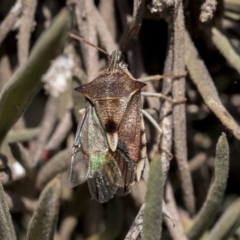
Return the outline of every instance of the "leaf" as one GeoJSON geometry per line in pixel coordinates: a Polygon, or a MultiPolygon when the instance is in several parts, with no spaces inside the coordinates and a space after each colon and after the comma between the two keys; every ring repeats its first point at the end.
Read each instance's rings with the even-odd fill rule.
{"type": "Polygon", "coordinates": [[[1,181],[0,184],[0,239],[9,240],[15,240],[16,238],[16,237],[12,221],[11,216],[9,212],[9,210],[5,200],[3,187],[1,181]]]}
{"type": "Polygon", "coordinates": [[[64,8],[58,15],[55,19],[51,27],[44,32],[32,50],[27,64],[19,68],[11,78],[5,85],[0,95],[0,145],[7,133],[26,109],[34,97],[42,87],[41,77],[47,70],[50,65],[51,60],[55,58],[61,49],[65,41],[70,23],[70,15],[68,11],[64,8]]]}
{"type": "Polygon", "coordinates": [[[27,240],[51,240],[53,239],[56,226],[57,222],[59,208],[60,204],[61,192],[61,184],[59,179],[55,178],[47,185],[41,194],[40,197],[37,208],[34,212],[33,216],[30,222],[27,234],[27,240]]]}
{"type": "Polygon", "coordinates": [[[162,222],[162,208],[163,188],[162,165],[160,158],[160,156],[159,156],[152,160],[152,162],[150,168],[149,176],[147,184],[146,202],[144,214],[143,219],[143,240],[152,240],[159,239],[161,238],[162,222]]]}

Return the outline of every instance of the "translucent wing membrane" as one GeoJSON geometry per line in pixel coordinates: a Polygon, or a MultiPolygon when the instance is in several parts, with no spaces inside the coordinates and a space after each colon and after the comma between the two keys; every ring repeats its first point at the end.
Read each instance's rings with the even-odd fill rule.
{"type": "Polygon", "coordinates": [[[86,180],[88,173],[89,163],[88,156],[85,154],[83,152],[82,146],[80,141],[84,126],[86,124],[85,120],[86,120],[89,114],[89,108],[86,108],[86,111],[79,124],[78,127],[76,134],[74,145],[72,149],[71,158],[68,171],[68,186],[70,187],[74,187],[82,183],[86,180]]]}
{"type": "Polygon", "coordinates": [[[121,173],[114,159],[110,158],[111,159],[107,158],[106,161],[98,171],[96,171],[89,175],[88,182],[89,188],[92,196],[101,203],[106,202],[111,198],[112,198],[118,189],[118,188],[122,186],[122,182],[121,173]]]}

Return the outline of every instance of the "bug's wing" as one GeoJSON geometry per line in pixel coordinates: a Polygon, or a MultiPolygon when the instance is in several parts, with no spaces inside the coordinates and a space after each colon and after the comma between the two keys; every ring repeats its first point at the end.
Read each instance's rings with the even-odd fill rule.
{"type": "Polygon", "coordinates": [[[74,143],[72,150],[71,157],[71,159],[68,170],[68,186],[70,187],[74,187],[82,183],[86,180],[88,174],[89,164],[89,158],[87,152],[84,151],[85,144],[82,144],[82,138],[86,138],[87,131],[89,123],[89,117],[91,108],[89,104],[87,102],[86,106],[86,110],[78,126],[74,143]]]}
{"type": "Polygon", "coordinates": [[[92,175],[90,174],[88,179],[88,183],[89,187],[92,197],[101,203],[107,202],[108,200],[112,198],[115,193],[117,192],[118,188],[122,186],[122,182],[121,173],[117,164],[114,159],[107,155],[106,154],[107,158],[101,168],[93,173],[92,175]]]}
{"type": "Polygon", "coordinates": [[[122,185],[118,188],[117,193],[120,196],[128,194],[130,192],[130,188],[133,183],[134,183],[135,179],[135,177],[136,163],[129,159],[121,150],[117,149],[115,153],[114,151],[114,159],[115,159],[119,169],[121,173],[122,185]]]}

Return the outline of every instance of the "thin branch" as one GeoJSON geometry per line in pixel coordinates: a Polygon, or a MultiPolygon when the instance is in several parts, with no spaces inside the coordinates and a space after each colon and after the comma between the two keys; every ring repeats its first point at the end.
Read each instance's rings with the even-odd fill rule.
{"type": "Polygon", "coordinates": [[[15,23],[18,17],[22,11],[22,4],[21,0],[17,0],[15,4],[11,9],[5,19],[1,22],[0,29],[0,45],[5,38],[8,33],[12,28],[12,27],[15,23]]]}
{"type": "MultiPolygon", "coordinates": [[[[76,2],[75,13],[77,19],[78,29],[81,37],[85,38],[88,41],[95,45],[97,45],[96,23],[94,14],[92,14],[94,10],[94,5],[93,0],[87,0],[89,1],[82,0],[80,0],[76,2]]],[[[99,69],[99,62],[98,53],[97,49],[91,47],[81,42],[80,43],[83,54],[83,59],[87,74],[88,78],[88,81],[90,81],[97,77],[99,69]]]]}
{"type": "Polygon", "coordinates": [[[216,11],[217,3],[217,1],[215,0],[204,0],[206,1],[202,4],[201,8],[200,19],[201,22],[205,22],[212,19],[215,11],[216,11]]]}
{"type": "Polygon", "coordinates": [[[145,206],[145,204],[143,204],[138,213],[138,214],[135,219],[126,237],[125,236],[125,240],[136,240],[142,230],[143,226],[143,217],[145,206]]]}
{"type": "Polygon", "coordinates": [[[21,21],[18,38],[18,54],[19,64],[22,65],[26,64],[26,63],[28,59],[30,44],[31,33],[34,25],[34,17],[37,4],[37,0],[23,0],[23,13],[21,17],[21,21]]]}
{"type": "Polygon", "coordinates": [[[179,239],[183,240],[187,240],[187,238],[184,232],[184,230],[182,224],[180,220],[176,203],[174,197],[173,190],[169,182],[166,185],[166,201],[168,209],[172,216],[175,222],[175,227],[173,227],[172,222],[167,219],[165,219],[166,224],[173,239],[174,240],[179,240],[179,239]]]}
{"type": "Polygon", "coordinates": [[[55,155],[49,160],[47,164],[44,165],[44,166],[39,172],[36,179],[36,185],[38,189],[42,189],[45,185],[59,173],[63,172],[63,171],[67,170],[68,162],[68,161],[70,158],[70,149],[67,148],[67,149],[61,151],[55,155]]]}
{"type": "Polygon", "coordinates": [[[98,35],[99,35],[100,41],[105,50],[110,54],[115,50],[118,49],[117,45],[114,40],[112,35],[109,30],[107,24],[104,20],[102,16],[96,8],[97,7],[93,7],[95,18],[94,18],[98,35]]]}
{"type": "Polygon", "coordinates": [[[116,16],[115,5],[115,1],[113,0],[101,0],[99,6],[99,10],[102,18],[107,26],[112,37],[115,42],[117,35],[117,27],[116,16]]]}
{"type": "Polygon", "coordinates": [[[53,135],[49,141],[46,145],[45,149],[48,150],[52,150],[57,149],[60,145],[66,138],[68,134],[72,127],[72,120],[70,111],[67,111],[63,117],[55,130],[53,135]]]}
{"type": "MultiPolygon", "coordinates": [[[[142,23],[143,13],[144,8],[146,0],[134,0],[133,11],[133,19],[131,25],[132,28],[136,26],[137,25],[142,23]]],[[[140,30],[141,29],[136,29],[133,34],[133,38],[136,39],[140,30]]]]}

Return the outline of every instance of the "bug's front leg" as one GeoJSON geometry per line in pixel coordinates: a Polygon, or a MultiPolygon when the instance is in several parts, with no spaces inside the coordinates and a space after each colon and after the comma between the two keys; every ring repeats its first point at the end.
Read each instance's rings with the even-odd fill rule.
{"type": "Polygon", "coordinates": [[[78,112],[80,116],[84,115],[86,111],[86,109],[84,107],[82,110],[81,108],[78,112]]]}
{"type": "Polygon", "coordinates": [[[141,92],[141,95],[147,97],[155,97],[159,98],[164,99],[174,104],[185,103],[187,99],[186,98],[178,99],[174,99],[167,96],[163,94],[159,93],[145,92],[141,92]]]}
{"type": "Polygon", "coordinates": [[[185,72],[186,73],[175,75],[177,74],[170,73],[163,75],[158,75],[160,74],[150,76],[137,79],[139,81],[145,82],[152,81],[158,81],[164,78],[169,78],[176,79],[184,77],[188,74],[185,72]]]}

